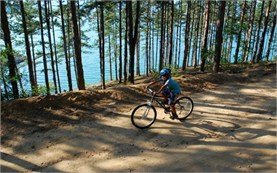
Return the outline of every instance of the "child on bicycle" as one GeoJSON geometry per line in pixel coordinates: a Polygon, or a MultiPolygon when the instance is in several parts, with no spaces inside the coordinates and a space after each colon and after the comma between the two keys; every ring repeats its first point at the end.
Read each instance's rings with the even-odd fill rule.
{"type": "Polygon", "coordinates": [[[164,96],[165,101],[164,103],[169,105],[171,109],[172,113],[171,119],[174,119],[178,117],[176,113],[175,105],[174,104],[175,100],[180,93],[181,95],[181,90],[179,85],[176,81],[171,78],[171,70],[167,68],[165,68],[160,71],[160,75],[161,79],[157,81],[152,82],[146,87],[149,87],[160,82],[162,82],[162,85],[159,90],[155,93],[153,94],[157,94],[162,93],[163,98],[164,96]]]}

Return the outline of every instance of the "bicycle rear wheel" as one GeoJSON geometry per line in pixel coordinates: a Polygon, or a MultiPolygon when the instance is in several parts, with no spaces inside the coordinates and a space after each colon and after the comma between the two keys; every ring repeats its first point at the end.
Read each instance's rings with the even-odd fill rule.
{"type": "Polygon", "coordinates": [[[194,104],[191,98],[189,97],[180,97],[180,98],[176,100],[175,104],[176,112],[178,116],[179,121],[180,120],[183,120],[187,118],[189,116],[190,116],[193,110],[194,104]]]}
{"type": "Polygon", "coordinates": [[[152,105],[150,106],[147,104],[143,104],[138,106],[132,111],[131,118],[132,124],[138,128],[142,129],[150,127],[155,121],[157,115],[156,110],[152,105]]]}

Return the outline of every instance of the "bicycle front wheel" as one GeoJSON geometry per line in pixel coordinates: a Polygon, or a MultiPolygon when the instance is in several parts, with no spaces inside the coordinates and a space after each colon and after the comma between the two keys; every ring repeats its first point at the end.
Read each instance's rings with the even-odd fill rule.
{"type": "Polygon", "coordinates": [[[138,128],[142,129],[150,127],[155,121],[157,116],[156,109],[151,104],[151,106],[147,104],[143,104],[138,106],[132,111],[131,118],[132,124],[138,128]]]}
{"type": "Polygon", "coordinates": [[[191,98],[187,97],[182,97],[178,99],[177,99],[175,103],[176,112],[178,116],[179,121],[180,120],[183,120],[187,118],[189,116],[190,116],[193,110],[194,104],[191,98]]]}

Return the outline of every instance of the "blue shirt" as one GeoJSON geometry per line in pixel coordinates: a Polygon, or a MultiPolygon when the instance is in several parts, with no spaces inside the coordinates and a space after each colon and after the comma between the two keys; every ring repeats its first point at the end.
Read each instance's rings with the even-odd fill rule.
{"type": "Polygon", "coordinates": [[[181,90],[179,84],[174,80],[170,77],[171,78],[169,78],[163,83],[168,86],[165,88],[171,91],[170,92],[174,93],[175,94],[180,94],[181,92],[181,90]]]}

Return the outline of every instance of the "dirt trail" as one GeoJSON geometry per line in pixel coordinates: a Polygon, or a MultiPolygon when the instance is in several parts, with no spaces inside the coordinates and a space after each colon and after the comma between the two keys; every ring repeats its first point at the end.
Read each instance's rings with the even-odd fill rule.
{"type": "MultiPolygon", "coordinates": [[[[39,125],[35,128],[33,122],[25,120],[25,125],[18,125],[14,131],[9,123],[12,119],[2,118],[13,111],[4,109],[2,116],[1,172],[9,171],[78,172],[134,171],[140,172],[144,171],[151,172],[159,171],[206,172],[234,172],[241,171],[245,172],[276,171],[276,145],[277,141],[276,134],[276,74],[266,74],[261,78],[257,78],[255,82],[229,83],[222,85],[214,85],[212,89],[205,89],[201,92],[190,94],[195,103],[195,108],[191,116],[184,122],[170,120],[163,110],[158,109],[158,120],[147,130],[140,130],[133,127],[130,121],[130,113],[133,108],[147,98],[143,93],[131,87],[128,92],[130,98],[123,93],[128,89],[120,86],[110,90],[109,97],[99,103],[90,100],[86,97],[82,98],[77,94],[63,95],[61,101],[64,105],[63,109],[57,105],[53,105],[50,109],[51,102],[44,108],[33,109],[33,115],[39,125]],[[50,113],[60,117],[49,121],[50,127],[42,117],[44,115],[49,118],[50,113]],[[67,107],[72,99],[81,104],[67,107]],[[5,131],[6,127],[10,132],[5,131]],[[26,126],[29,122],[30,126],[26,126]]],[[[39,102],[46,104],[52,99],[57,99],[52,95],[50,98],[34,98],[38,101],[31,100],[32,106],[39,102]]],[[[101,91],[91,93],[95,98],[95,94],[101,98],[101,91]]],[[[28,104],[25,100],[17,104],[28,104]]]]}

